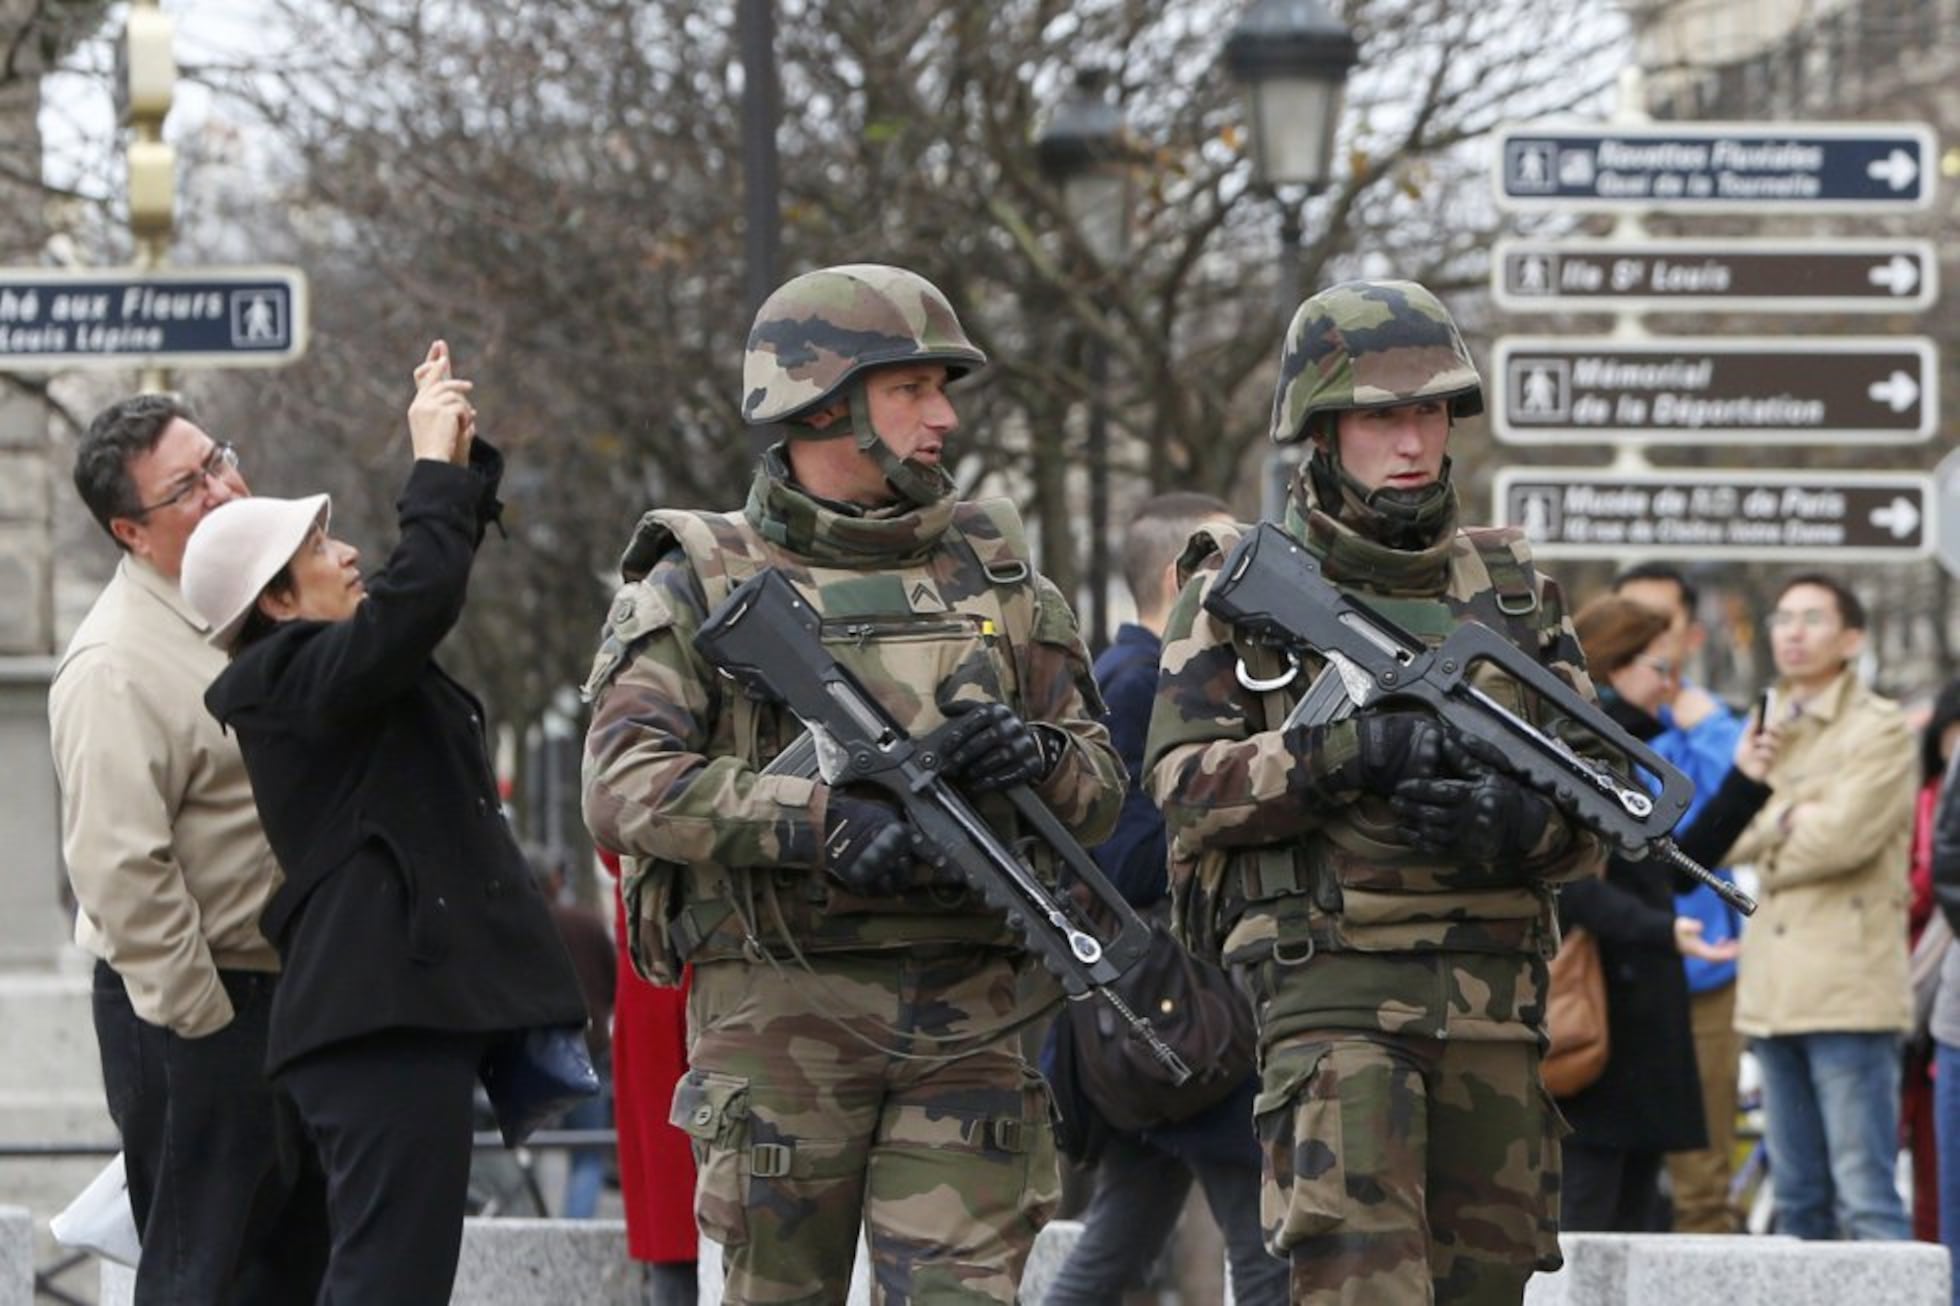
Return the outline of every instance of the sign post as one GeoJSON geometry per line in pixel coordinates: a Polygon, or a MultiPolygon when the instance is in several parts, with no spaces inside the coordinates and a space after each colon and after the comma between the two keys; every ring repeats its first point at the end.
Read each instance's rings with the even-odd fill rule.
{"type": "Polygon", "coordinates": [[[1497,473],[1495,492],[1500,520],[1524,527],[1536,555],[1552,558],[1624,558],[1631,555],[1693,559],[1750,559],[1775,562],[1913,561],[1933,555],[1936,534],[1934,477],[1920,473],[1765,470],[1617,472],[1609,468],[1511,467],[1497,473]]]}
{"type": "Polygon", "coordinates": [[[289,364],[303,354],[307,341],[307,283],[303,272],[295,267],[262,266],[119,270],[0,269],[0,372],[41,372],[77,367],[271,367],[289,364]]]}

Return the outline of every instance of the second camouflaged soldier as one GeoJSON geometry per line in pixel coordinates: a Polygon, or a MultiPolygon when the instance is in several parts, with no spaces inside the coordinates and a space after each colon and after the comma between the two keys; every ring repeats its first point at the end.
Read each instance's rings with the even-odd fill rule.
{"type": "Polygon", "coordinates": [[[667,983],[690,961],[689,1072],[676,1089],[671,1119],[696,1140],[698,1225],[724,1247],[728,1302],[842,1302],[862,1220],[880,1290],[895,1302],[1012,1302],[1033,1238],[1059,1194],[1047,1087],[1019,1055],[1016,1033],[1057,994],[997,912],[913,858],[910,827],[876,796],[764,769],[802,732],[793,716],[749,698],[702,660],[692,641],[704,618],[736,584],[773,565],[820,613],[826,645],[915,737],[951,719],[947,773],[1003,834],[1016,833],[999,787],[1026,782],[1084,843],[1108,834],[1125,789],[1072,613],[1054,587],[1031,570],[1019,517],[1006,501],[957,502],[942,464],[957,421],[945,384],[986,361],[936,287],[903,269],[853,264],[795,277],[762,304],[748,342],[742,411],[751,424],[785,423],[787,439],[765,453],[745,508],[736,513],[651,512],[633,538],[592,679],[583,807],[594,838],[624,855],[635,964],[667,983]]]}
{"type": "MultiPolygon", "coordinates": [[[[1286,713],[1320,665],[1312,658],[1286,689],[1255,694],[1237,677],[1242,657],[1255,680],[1284,671],[1273,648],[1248,646],[1200,606],[1210,575],[1187,587],[1169,621],[1146,761],[1168,827],[1181,930],[1193,950],[1224,958],[1253,999],[1260,1026],[1262,1081],[1254,1112],[1265,1160],[1263,1211],[1269,1250],[1290,1260],[1293,1302],[1516,1303],[1533,1268],[1556,1266],[1560,1119],[1538,1082],[1545,955],[1554,947],[1553,883],[1597,870],[1599,844],[1532,791],[1469,758],[1428,713],[1386,700],[1341,723],[1284,727],[1286,713]]],[[[1338,284],[1301,304],[1285,340],[1271,434],[1278,443],[1313,442],[1290,489],[1284,526],[1321,561],[1326,578],[1433,645],[1468,620],[1493,627],[1590,696],[1581,656],[1555,584],[1537,574],[1516,531],[1460,529],[1446,446],[1454,418],[1482,412],[1481,381],[1446,309],[1421,285],[1390,281],[1338,284]]],[[[1543,726],[1546,713],[1503,677],[1478,677],[1479,688],[1543,726]]],[[[1185,558],[1189,566],[1230,539],[1201,531],[1185,558]]]]}

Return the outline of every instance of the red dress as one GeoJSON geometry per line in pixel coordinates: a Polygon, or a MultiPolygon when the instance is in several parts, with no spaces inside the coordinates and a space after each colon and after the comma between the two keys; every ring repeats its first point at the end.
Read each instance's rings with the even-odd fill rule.
{"type": "Polygon", "coordinates": [[[635,1260],[654,1262],[691,1262],[697,1259],[698,1236],[693,1214],[695,1173],[688,1136],[667,1123],[673,1088],[686,1069],[686,979],[678,989],[652,986],[633,970],[624,942],[624,908],[618,884],[618,859],[605,851],[600,857],[614,878],[618,978],[613,1037],[613,1061],[619,1168],[630,1255],[635,1260]]]}

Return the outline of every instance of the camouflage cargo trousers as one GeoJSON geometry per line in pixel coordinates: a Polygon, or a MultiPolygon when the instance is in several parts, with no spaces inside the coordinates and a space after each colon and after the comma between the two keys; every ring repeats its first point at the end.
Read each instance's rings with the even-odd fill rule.
{"type": "Polygon", "coordinates": [[[1516,1306],[1533,1268],[1556,1268],[1560,1138],[1566,1126],[1539,1085],[1535,1043],[1456,1041],[1354,1030],[1321,1030],[1285,1037],[1266,1050],[1255,1114],[1263,1155],[1262,1216],[1269,1251],[1290,1261],[1293,1303],[1449,1303],[1516,1306]]]}
{"type": "Polygon", "coordinates": [[[696,966],[689,1002],[690,1070],[676,1087],[670,1120],[693,1139],[698,1171],[695,1211],[701,1233],[723,1245],[727,1303],[833,1303],[845,1300],[861,1222],[869,1245],[873,1302],[934,1304],[1012,1302],[1032,1243],[1060,1197],[1049,1092],[1010,1034],[970,1050],[972,1035],[995,1030],[1017,1011],[1017,969],[998,953],[960,949],[809,958],[814,971],[729,960],[696,966]]]}

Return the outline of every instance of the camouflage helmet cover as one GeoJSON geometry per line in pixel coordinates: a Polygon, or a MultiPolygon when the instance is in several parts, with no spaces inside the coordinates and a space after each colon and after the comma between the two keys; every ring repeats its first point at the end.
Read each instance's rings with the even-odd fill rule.
{"type": "Polygon", "coordinates": [[[1315,414],[1385,407],[1432,399],[1448,399],[1453,417],[1474,416],[1484,411],[1481,379],[1447,308],[1425,287],[1411,281],[1358,281],[1336,284],[1306,299],[1295,313],[1284,341],[1270,433],[1275,443],[1294,443],[1306,437],[1315,414]]]}
{"type": "Polygon", "coordinates": [[[946,297],[926,279],[901,268],[874,264],[852,264],[821,269],[795,277],[777,289],[761,305],[748,338],[743,373],[742,417],[753,426],[791,419],[826,403],[866,369],[895,363],[936,362],[945,364],[953,378],[986,364],[986,355],[968,339],[946,297]]]}

